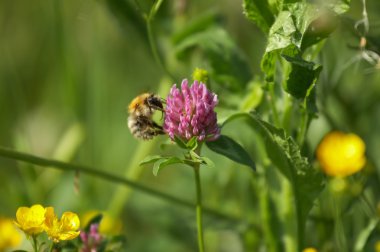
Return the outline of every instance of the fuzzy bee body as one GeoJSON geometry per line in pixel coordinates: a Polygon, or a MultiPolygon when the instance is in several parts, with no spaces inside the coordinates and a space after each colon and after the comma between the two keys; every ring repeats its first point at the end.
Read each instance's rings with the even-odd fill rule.
{"type": "Polygon", "coordinates": [[[157,110],[163,111],[162,99],[158,96],[149,93],[145,93],[138,96],[132,100],[128,107],[129,116],[128,119],[128,126],[133,136],[137,138],[145,140],[149,140],[156,136],[164,133],[162,127],[153,121],[152,117],[154,112],[157,110]]]}

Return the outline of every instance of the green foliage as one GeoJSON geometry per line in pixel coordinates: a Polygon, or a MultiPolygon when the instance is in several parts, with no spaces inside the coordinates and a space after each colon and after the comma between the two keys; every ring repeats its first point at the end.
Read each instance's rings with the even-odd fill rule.
{"type": "Polygon", "coordinates": [[[252,74],[246,59],[242,53],[225,30],[217,26],[211,26],[206,29],[200,26],[199,28],[195,29],[196,25],[190,24],[188,30],[195,31],[191,33],[186,30],[181,32],[181,35],[176,35],[175,44],[176,53],[178,57],[182,58],[192,50],[199,47],[205,55],[205,59],[209,62],[212,69],[210,76],[214,81],[232,90],[243,90],[248,83],[252,76],[252,74]]]}
{"type": "Polygon", "coordinates": [[[248,153],[247,152],[243,147],[231,138],[227,136],[223,135],[221,135],[218,139],[214,141],[206,142],[206,146],[211,150],[228,158],[236,162],[247,166],[251,168],[255,171],[256,169],[255,164],[248,153]]]}
{"type": "Polygon", "coordinates": [[[267,32],[272,25],[274,21],[274,15],[271,11],[268,1],[264,0],[265,1],[259,0],[244,0],[243,3],[244,13],[250,20],[254,21],[257,25],[263,32],[267,33],[267,32]]]}
{"type": "Polygon", "coordinates": [[[322,66],[317,66],[312,62],[306,61],[299,57],[294,57],[283,54],[282,56],[291,64],[291,70],[286,81],[286,85],[283,89],[296,98],[304,99],[307,95],[310,90],[316,82],[322,69],[322,66]]]}
{"type": "Polygon", "coordinates": [[[270,28],[268,38],[268,43],[261,64],[262,69],[265,73],[267,82],[273,82],[276,67],[275,63],[280,55],[289,63],[291,67],[287,74],[284,86],[284,90],[296,98],[305,99],[318,78],[319,74],[321,70],[321,66],[315,66],[315,63],[306,61],[302,57],[306,49],[315,44],[318,43],[328,36],[335,28],[337,23],[334,10],[338,15],[342,12],[337,10],[339,5],[342,8],[346,3],[337,2],[328,6],[330,9],[319,11],[319,6],[306,2],[284,3],[283,8],[270,28]]]}
{"type": "MultiPolygon", "coordinates": [[[[325,180],[321,172],[316,170],[311,166],[306,158],[301,155],[300,150],[297,144],[292,138],[287,135],[283,129],[279,129],[251,114],[245,113],[239,113],[231,116],[222,124],[225,125],[237,119],[245,119],[248,124],[261,136],[264,141],[267,154],[271,161],[289,181],[292,184],[295,197],[295,201],[301,224],[304,226],[309,212],[312,207],[315,200],[323,189],[324,187],[325,180]]],[[[299,230],[299,232],[303,232],[303,230],[299,230]]]]}
{"type": "MultiPolygon", "coordinates": [[[[25,204],[42,203],[75,211],[80,216],[93,209],[102,209],[116,218],[116,223],[124,223],[121,235],[107,236],[97,251],[196,251],[196,237],[192,220],[195,215],[193,170],[199,172],[202,189],[206,249],[210,251],[300,251],[306,247],[314,247],[319,251],[372,251],[380,236],[378,209],[380,185],[380,164],[378,157],[380,119],[378,58],[380,54],[379,35],[380,2],[376,0],[358,1],[342,0],[246,0],[234,3],[228,0],[213,1],[111,0],[99,1],[84,0],[66,2],[54,1],[0,1],[2,35],[0,45],[0,106],[3,118],[0,129],[0,162],[0,174],[4,179],[0,186],[0,217],[14,218],[14,209],[25,204]],[[144,92],[153,92],[165,98],[171,86],[185,78],[190,79],[195,66],[207,69],[209,88],[218,95],[218,122],[225,120],[222,137],[214,142],[199,143],[195,137],[187,141],[177,138],[172,141],[164,134],[151,141],[137,142],[126,128],[124,109],[133,98],[144,92]],[[332,180],[321,175],[315,153],[322,136],[333,129],[357,133],[366,143],[367,165],[362,171],[344,180],[346,184],[337,192],[331,189],[332,180]],[[81,125],[83,134],[72,134],[69,125],[81,125]],[[164,176],[156,177],[161,170],[170,166],[180,169],[167,169],[164,176]],[[147,169],[141,165],[151,166],[154,176],[146,175],[147,169]],[[235,162],[252,168],[236,170],[235,162]],[[80,194],[74,194],[73,183],[80,194]],[[162,150],[157,147],[169,142],[162,150]],[[219,169],[201,169],[205,166],[219,169]],[[163,155],[151,155],[158,151],[163,155]]],[[[56,244],[58,250],[75,251],[82,245],[79,238],[73,241],[56,244]]],[[[164,117],[157,114],[153,120],[160,126],[164,117]]],[[[48,249],[47,237],[43,237],[42,249],[48,249]]],[[[98,223],[102,217],[98,216],[89,223],[98,223]]],[[[29,250],[21,245],[16,252],[29,250]]]]}

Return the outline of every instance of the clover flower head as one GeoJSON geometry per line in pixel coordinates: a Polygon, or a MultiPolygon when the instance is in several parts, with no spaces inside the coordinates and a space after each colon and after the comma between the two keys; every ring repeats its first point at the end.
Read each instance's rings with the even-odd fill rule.
{"type": "Polygon", "coordinates": [[[173,141],[176,136],[182,139],[188,140],[196,136],[198,141],[212,141],[217,139],[220,135],[220,129],[217,124],[217,116],[214,110],[215,107],[218,103],[218,99],[216,94],[209,91],[204,83],[200,83],[196,80],[189,88],[188,82],[186,79],[182,81],[181,90],[176,87],[176,85],[173,85],[167,98],[167,103],[165,111],[164,129],[173,141]]]}
{"type": "Polygon", "coordinates": [[[317,158],[321,165],[322,170],[327,174],[331,176],[339,177],[343,177],[351,175],[361,170],[364,166],[366,162],[365,153],[365,144],[362,139],[358,136],[354,134],[347,134],[335,131],[331,132],[325,136],[319,145],[316,152],[317,158]]]}
{"type": "Polygon", "coordinates": [[[60,221],[57,217],[54,212],[54,208],[50,207],[47,207],[45,217],[45,230],[49,237],[54,242],[58,242],[61,240],[70,240],[75,238],[79,235],[80,231],[78,231],[80,226],[80,222],[78,216],[74,213],[70,212],[66,212],[62,214],[60,221]]]}
{"type": "Polygon", "coordinates": [[[40,233],[44,231],[45,212],[46,212],[45,208],[42,206],[38,204],[36,204],[29,208],[30,207],[20,207],[17,209],[16,216],[16,220],[15,224],[28,235],[35,235],[40,233]]]}
{"type": "Polygon", "coordinates": [[[99,224],[95,223],[90,225],[90,229],[89,232],[81,232],[80,237],[83,243],[83,248],[82,246],[81,252],[91,252],[95,251],[96,252],[98,248],[101,244],[103,240],[103,236],[99,233],[99,224]]]}

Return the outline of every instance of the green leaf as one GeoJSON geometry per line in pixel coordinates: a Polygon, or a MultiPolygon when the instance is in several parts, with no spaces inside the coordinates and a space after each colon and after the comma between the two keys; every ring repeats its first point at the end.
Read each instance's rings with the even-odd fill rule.
{"type": "Polygon", "coordinates": [[[153,167],[153,172],[154,176],[157,176],[159,171],[163,168],[165,167],[174,164],[183,163],[185,162],[181,159],[177,157],[169,157],[171,158],[161,159],[156,162],[155,163],[153,167]]]}
{"type": "Polygon", "coordinates": [[[242,146],[228,136],[221,135],[218,139],[214,141],[206,142],[207,147],[211,150],[228,158],[236,162],[247,166],[252,168],[255,172],[256,169],[255,164],[248,153],[245,150],[242,146]]]}
{"type": "Polygon", "coordinates": [[[108,7],[111,12],[115,17],[120,24],[120,28],[126,32],[130,32],[124,27],[130,26],[134,26],[136,33],[140,35],[143,39],[143,41],[147,47],[149,46],[148,41],[148,36],[146,31],[146,27],[145,20],[143,19],[141,14],[137,11],[135,7],[131,1],[119,0],[106,0],[105,3],[108,7]]]}
{"type": "Polygon", "coordinates": [[[219,27],[215,26],[206,30],[194,33],[183,39],[175,46],[177,57],[182,58],[192,50],[196,48],[201,49],[205,56],[205,60],[209,60],[212,70],[211,74],[211,79],[229,89],[235,91],[242,91],[248,83],[252,76],[251,70],[246,58],[245,57],[225,30],[219,27]]]}
{"type": "Polygon", "coordinates": [[[240,102],[240,108],[239,108],[241,111],[248,112],[254,109],[261,103],[264,93],[263,88],[262,90],[262,85],[263,84],[258,81],[254,81],[250,83],[250,87],[247,94],[246,95],[243,100],[244,101],[239,100],[240,102]]]}
{"type": "Polygon", "coordinates": [[[284,89],[290,94],[294,97],[304,99],[307,94],[309,89],[314,85],[317,80],[322,69],[322,66],[317,66],[312,62],[306,61],[299,57],[293,57],[285,55],[280,55],[284,58],[291,64],[291,70],[286,81],[284,89]]]}
{"type": "Polygon", "coordinates": [[[193,34],[206,30],[210,27],[215,25],[215,23],[219,23],[221,20],[221,16],[216,12],[212,10],[199,15],[197,15],[195,19],[189,21],[187,25],[179,30],[172,38],[172,42],[176,45],[180,43],[185,39],[193,34]]]}
{"type": "Polygon", "coordinates": [[[270,6],[267,0],[244,0],[243,5],[244,13],[247,17],[249,19],[256,23],[259,28],[266,34],[269,30],[274,21],[274,15],[271,11],[270,6]]]}
{"type": "Polygon", "coordinates": [[[324,187],[325,179],[322,173],[311,166],[306,158],[301,155],[299,147],[295,141],[286,134],[284,130],[275,127],[251,114],[245,113],[238,113],[229,117],[223,124],[223,126],[235,120],[244,119],[252,129],[260,135],[264,142],[267,154],[271,161],[290,182],[292,185],[300,223],[304,227],[306,220],[306,218],[315,200],[324,187]]]}
{"type": "Polygon", "coordinates": [[[354,251],[357,252],[364,251],[365,246],[370,236],[374,231],[378,225],[379,223],[379,218],[377,217],[370,219],[370,220],[367,226],[367,227],[362,230],[361,231],[357,237],[354,247],[354,251]]]}
{"type": "Polygon", "coordinates": [[[166,158],[160,155],[151,155],[153,156],[148,156],[143,159],[139,164],[140,166],[143,165],[151,163],[154,163],[161,159],[166,159],[166,158]]]}
{"type": "Polygon", "coordinates": [[[328,37],[336,28],[338,24],[338,19],[335,13],[331,11],[326,10],[310,23],[305,32],[302,39],[301,46],[301,51],[303,51],[307,48],[315,44],[328,37]]]}

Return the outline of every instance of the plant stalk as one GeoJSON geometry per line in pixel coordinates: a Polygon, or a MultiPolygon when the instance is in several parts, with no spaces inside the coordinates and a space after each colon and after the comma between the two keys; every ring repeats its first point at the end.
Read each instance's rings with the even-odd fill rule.
{"type": "MultiPolygon", "coordinates": [[[[143,185],[134,181],[124,178],[121,176],[111,174],[103,171],[108,169],[96,169],[92,167],[80,165],[49,159],[43,158],[26,153],[20,152],[5,148],[0,146],[0,157],[8,158],[14,160],[20,161],[44,167],[47,169],[56,169],[66,171],[77,171],[86,174],[98,177],[105,180],[112,182],[121,184],[125,186],[131,187],[139,191],[176,204],[181,205],[185,207],[192,208],[196,205],[193,203],[174,196],[161,192],[149,187],[143,185]]],[[[214,209],[204,208],[203,210],[208,213],[214,216],[236,222],[242,221],[240,218],[222,213],[214,209]]],[[[257,230],[260,228],[256,226],[257,230]]],[[[26,167],[32,167],[31,165],[26,167]]]]}
{"type": "Polygon", "coordinates": [[[199,252],[204,252],[204,245],[203,232],[202,213],[202,193],[201,188],[200,173],[199,168],[200,168],[199,164],[195,164],[193,171],[194,169],[196,188],[196,199],[197,197],[196,206],[196,216],[197,230],[198,244],[199,252]]]}
{"type": "Polygon", "coordinates": [[[38,252],[38,248],[36,235],[32,235],[32,243],[34,251],[34,252],[38,252]]]}

